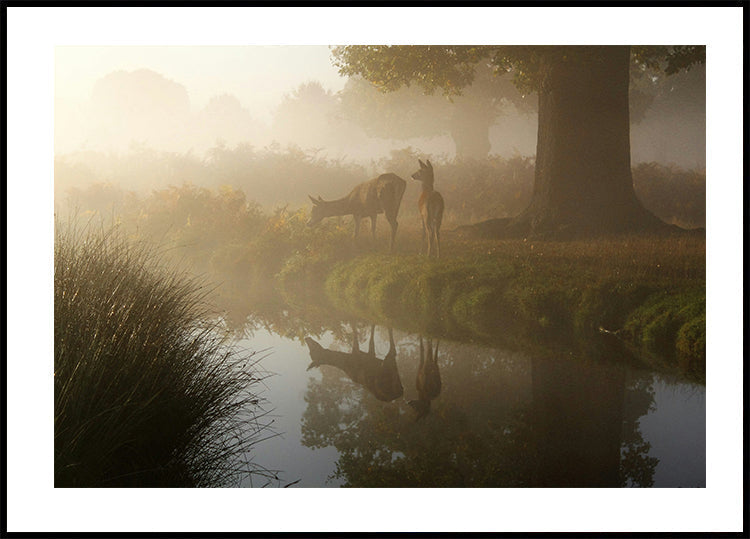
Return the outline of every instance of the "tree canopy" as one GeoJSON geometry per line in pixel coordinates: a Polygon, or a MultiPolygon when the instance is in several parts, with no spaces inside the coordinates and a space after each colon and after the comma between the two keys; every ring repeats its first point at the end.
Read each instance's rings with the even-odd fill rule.
{"type": "MultiPolygon", "coordinates": [[[[498,46],[368,45],[332,46],[333,62],[343,76],[360,76],[371,82],[383,91],[389,92],[414,83],[420,85],[429,95],[440,89],[445,95],[460,95],[461,89],[471,85],[474,80],[477,66],[483,64],[491,67],[496,75],[511,73],[518,90],[525,94],[537,91],[540,80],[540,61],[542,56],[554,54],[564,61],[577,56],[588,56],[597,53],[586,46],[498,46]]],[[[661,71],[669,75],[691,67],[697,63],[705,63],[705,46],[631,46],[632,60],[639,69],[652,72],[661,71]]]]}

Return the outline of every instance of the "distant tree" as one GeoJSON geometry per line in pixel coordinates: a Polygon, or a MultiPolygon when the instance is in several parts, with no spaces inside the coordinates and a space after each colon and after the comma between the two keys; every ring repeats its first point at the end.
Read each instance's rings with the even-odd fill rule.
{"type": "Polygon", "coordinates": [[[272,122],[271,133],[274,139],[285,145],[292,144],[307,149],[318,149],[335,146],[347,146],[354,138],[363,138],[361,130],[343,120],[338,112],[338,101],[333,92],[324,88],[320,82],[311,81],[299,85],[290,93],[285,95],[281,103],[276,110],[272,122]]]}
{"type": "Polygon", "coordinates": [[[655,47],[601,46],[342,46],[333,48],[334,63],[342,75],[364,77],[384,91],[391,91],[415,82],[429,91],[440,89],[447,95],[455,95],[473,82],[478,64],[489,65],[498,73],[511,73],[517,87],[523,92],[536,91],[539,97],[538,130],[534,191],[528,208],[515,218],[489,221],[474,229],[487,234],[547,237],[565,237],[666,230],[666,225],[643,207],[635,195],[630,165],[630,118],[629,93],[631,54],[649,68],[671,74],[705,61],[705,47],[693,46],[655,47]]]}
{"type": "Polygon", "coordinates": [[[220,139],[230,143],[238,143],[256,139],[258,135],[265,131],[266,127],[252,116],[248,110],[242,106],[238,98],[230,94],[214,95],[202,110],[197,114],[197,123],[195,131],[205,145],[213,144],[220,139]]]}
{"type": "Polygon", "coordinates": [[[339,94],[343,116],[356,122],[371,136],[399,139],[437,135],[448,133],[453,138],[458,159],[472,158],[479,159],[486,158],[490,150],[489,129],[502,115],[515,108],[528,111],[535,107],[533,99],[520,93],[507,76],[494,76],[490,67],[479,68],[471,86],[466,87],[461,95],[448,96],[427,92],[418,86],[406,86],[388,93],[382,93],[377,85],[358,76],[350,78],[345,87],[339,94]]]}
{"type": "Polygon", "coordinates": [[[93,127],[96,137],[115,144],[126,145],[132,141],[162,146],[184,135],[190,120],[190,101],[187,91],[183,85],[167,79],[156,72],[146,69],[140,69],[132,72],[122,71],[113,72],[98,80],[94,86],[91,99],[93,127]]]}

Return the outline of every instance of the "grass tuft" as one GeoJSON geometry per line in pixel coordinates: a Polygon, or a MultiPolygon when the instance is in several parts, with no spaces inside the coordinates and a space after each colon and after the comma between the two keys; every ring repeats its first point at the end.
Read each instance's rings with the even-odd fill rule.
{"type": "Polygon", "coordinates": [[[54,391],[55,487],[201,487],[234,484],[248,475],[259,474],[269,479],[272,474],[249,461],[248,451],[266,428],[260,398],[249,390],[261,379],[257,354],[244,354],[228,344],[218,322],[210,322],[204,299],[208,291],[202,283],[162,266],[162,255],[151,246],[130,244],[116,227],[106,229],[73,223],[56,224],[54,270],[54,391]]]}

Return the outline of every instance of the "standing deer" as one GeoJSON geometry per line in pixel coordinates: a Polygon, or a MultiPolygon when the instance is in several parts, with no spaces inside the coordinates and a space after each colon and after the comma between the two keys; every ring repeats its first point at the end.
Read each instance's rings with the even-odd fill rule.
{"type": "Polygon", "coordinates": [[[435,399],[441,392],[441,379],[438,364],[438,353],[439,341],[436,342],[433,355],[432,339],[427,339],[427,343],[426,356],[422,336],[419,337],[420,351],[420,360],[416,380],[416,386],[418,394],[418,399],[409,401],[408,404],[412,406],[417,413],[417,419],[421,419],[429,413],[431,406],[431,401],[435,399]]]}
{"type": "Polygon", "coordinates": [[[422,193],[418,202],[419,211],[422,219],[422,243],[424,247],[425,237],[427,238],[427,257],[434,256],[439,259],[440,253],[440,229],[444,207],[444,202],[442,196],[438,192],[434,190],[434,178],[433,167],[428,159],[426,164],[419,159],[420,169],[412,174],[412,178],[418,181],[422,182],[422,193]]]}
{"type": "Polygon", "coordinates": [[[361,217],[370,217],[373,241],[375,241],[376,222],[377,214],[384,213],[391,227],[390,251],[393,251],[396,232],[398,227],[397,216],[406,186],[406,182],[396,174],[386,173],[354,187],[348,195],[339,199],[325,202],[320,196],[316,199],[308,195],[313,204],[311,215],[307,225],[312,227],[326,217],[350,215],[354,216],[354,239],[358,235],[361,217]]]}
{"type": "Polygon", "coordinates": [[[390,347],[384,359],[378,359],[375,354],[374,345],[374,324],[371,328],[368,352],[360,351],[356,328],[353,323],[352,353],[325,349],[310,337],[304,338],[310,352],[311,362],[307,370],[322,365],[332,365],[345,372],[352,381],[364,387],[380,401],[388,402],[403,396],[403,389],[396,363],[396,349],[392,329],[388,328],[390,347]]]}

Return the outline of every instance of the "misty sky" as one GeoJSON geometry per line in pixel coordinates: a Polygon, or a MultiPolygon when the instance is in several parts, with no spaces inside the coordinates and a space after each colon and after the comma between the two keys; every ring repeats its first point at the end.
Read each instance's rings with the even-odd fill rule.
{"type": "Polygon", "coordinates": [[[225,93],[234,94],[255,117],[268,121],[272,108],[277,106],[283,94],[288,93],[301,83],[311,80],[319,81],[324,87],[335,92],[343,88],[346,79],[339,76],[331,62],[329,47],[324,45],[293,46],[271,45],[265,46],[64,46],[55,48],[55,98],[77,101],[88,99],[95,82],[109,73],[119,70],[131,71],[144,68],[152,70],[186,87],[193,108],[201,108],[215,95],[225,93]]]}

